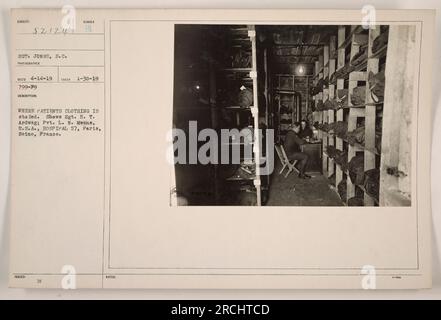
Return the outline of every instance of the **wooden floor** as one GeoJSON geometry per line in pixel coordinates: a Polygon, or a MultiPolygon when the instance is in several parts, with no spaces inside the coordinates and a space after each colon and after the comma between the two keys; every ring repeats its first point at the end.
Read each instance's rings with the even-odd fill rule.
{"type": "Polygon", "coordinates": [[[270,206],[343,206],[343,203],[335,191],[331,189],[327,179],[322,175],[318,173],[313,173],[309,175],[314,176],[310,179],[299,179],[297,172],[292,172],[287,178],[283,177],[285,172],[279,175],[279,172],[281,167],[278,163],[271,177],[270,191],[268,201],[265,205],[270,206]]]}

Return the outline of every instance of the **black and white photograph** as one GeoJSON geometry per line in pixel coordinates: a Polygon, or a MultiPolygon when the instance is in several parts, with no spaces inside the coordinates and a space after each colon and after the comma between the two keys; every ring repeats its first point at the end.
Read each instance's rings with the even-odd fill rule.
{"type": "Polygon", "coordinates": [[[173,104],[174,174],[176,188],[172,190],[171,205],[268,206],[411,206],[412,159],[416,149],[412,142],[412,133],[416,126],[417,106],[418,45],[415,25],[380,24],[376,25],[257,25],[175,24],[173,104]]]}

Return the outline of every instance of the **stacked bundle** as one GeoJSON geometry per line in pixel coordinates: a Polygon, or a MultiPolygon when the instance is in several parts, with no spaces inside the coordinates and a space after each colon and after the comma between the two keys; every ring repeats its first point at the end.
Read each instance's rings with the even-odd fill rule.
{"type": "Polygon", "coordinates": [[[329,157],[331,158],[335,158],[339,150],[334,147],[335,146],[330,145],[326,147],[326,151],[329,157]]]}
{"type": "Polygon", "coordinates": [[[335,110],[339,108],[339,105],[337,101],[333,99],[329,99],[324,102],[324,110],[335,110]]]}
{"type": "Polygon", "coordinates": [[[322,123],[321,125],[320,123],[319,129],[323,131],[328,132],[329,130],[329,124],[327,123],[322,123]]]}
{"type": "Polygon", "coordinates": [[[347,139],[349,144],[353,145],[357,143],[363,145],[364,145],[365,137],[365,127],[363,126],[359,126],[359,127],[352,131],[347,133],[347,139]]]}
{"type": "Polygon", "coordinates": [[[359,155],[353,157],[348,164],[348,169],[350,178],[352,183],[356,185],[363,185],[364,181],[364,155],[359,155]]]}
{"type": "Polygon", "coordinates": [[[350,206],[364,206],[364,191],[359,188],[355,188],[355,196],[348,199],[347,205],[350,206]]]}
{"type": "Polygon", "coordinates": [[[347,203],[348,206],[364,206],[364,199],[362,197],[358,197],[357,196],[350,198],[347,203]]]}
{"type": "Polygon", "coordinates": [[[338,185],[337,187],[338,193],[340,197],[343,201],[346,201],[347,195],[347,185],[346,180],[343,179],[338,185]]]}
{"type": "MultiPolygon", "coordinates": [[[[350,132],[348,132],[347,137],[348,143],[352,145],[359,144],[363,146],[365,145],[365,126],[360,126],[354,130],[350,132]]],[[[381,131],[376,129],[375,134],[375,148],[378,153],[381,153],[381,131]]]]}
{"type": "Polygon", "coordinates": [[[351,101],[352,105],[356,106],[359,105],[364,105],[366,101],[366,86],[362,86],[354,88],[351,97],[351,101]]]}
{"type": "Polygon", "coordinates": [[[238,98],[238,102],[239,106],[246,108],[252,106],[253,102],[253,92],[251,89],[244,87],[243,86],[239,93],[238,98]]]}
{"type": "Polygon", "coordinates": [[[342,170],[345,171],[347,167],[347,152],[345,151],[339,150],[337,149],[333,146],[327,146],[326,150],[327,154],[330,158],[334,159],[337,164],[339,164],[342,170]]]}
{"type": "Polygon", "coordinates": [[[373,101],[377,103],[378,102],[382,101],[384,98],[385,79],[385,75],[384,71],[378,72],[380,73],[375,74],[371,71],[370,70],[368,77],[369,88],[370,88],[373,101]]]}
{"type": "Polygon", "coordinates": [[[333,131],[336,136],[340,138],[345,139],[347,135],[348,126],[347,122],[342,121],[338,121],[333,124],[333,131]]]}
{"type": "Polygon", "coordinates": [[[377,169],[373,169],[369,170],[364,173],[365,175],[364,187],[367,193],[378,199],[379,195],[379,190],[380,182],[379,184],[380,176],[380,171],[377,169]]]}

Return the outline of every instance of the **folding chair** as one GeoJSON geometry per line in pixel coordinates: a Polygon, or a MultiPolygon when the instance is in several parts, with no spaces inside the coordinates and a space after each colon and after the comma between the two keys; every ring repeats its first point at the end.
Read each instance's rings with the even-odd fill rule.
{"type": "Polygon", "coordinates": [[[284,149],[282,145],[275,145],[275,148],[279,158],[282,164],[282,168],[279,173],[280,175],[284,170],[285,168],[289,168],[285,175],[286,179],[292,171],[295,170],[299,174],[299,170],[294,166],[297,164],[297,160],[295,160],[291,163],[288,158],[284,149]]]}

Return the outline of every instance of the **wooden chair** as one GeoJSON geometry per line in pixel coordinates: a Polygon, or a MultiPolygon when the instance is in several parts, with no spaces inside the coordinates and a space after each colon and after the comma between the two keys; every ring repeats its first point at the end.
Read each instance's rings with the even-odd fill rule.
{"type": "Polygon", "coordinates": [[[282,168],[279,173],[280,174],[286,169],[284,168],[288,168],[288,170],[285,175],[286,179],[292,171],[295,170],[299,174],[299,170],[294,166],[297,164],[297,159],[292,162],[290,162],[284,149],[282,145],[275,145],[275,148],[279,158],[282,164],[282,168]]]}

